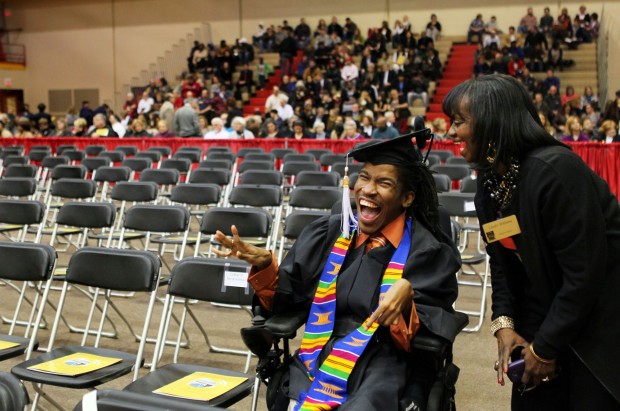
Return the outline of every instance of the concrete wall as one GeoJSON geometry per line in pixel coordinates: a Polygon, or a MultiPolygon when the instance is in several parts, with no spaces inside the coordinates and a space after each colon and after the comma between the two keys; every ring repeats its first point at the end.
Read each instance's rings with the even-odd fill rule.
{"type": "MultiPolygon", "coordinates": [[[[293,27],[302,15],[313,28],[321,17],[328,19],[334,14],[342,21],[349,16],[362,28],[379,25],[383,19],[392,23],[406,14],[410,17],[415,31],[421,31],[434,11],[438,15],[446,35],[463,35],[476,13],[482,12],[486,21],[492,14],[497,16],[500,27],[506,30],[509,25],[516,25],[528,6],[533,6],[536,15],[540,16],[544,7],[551,2],[539,0],[512,0],[509,6],[493,0],[447,0],[430,3],[417,0],[361,0],[351,1],[315,0],[235,0],[227,2],[215,0],[15,0],[6,2],[12,16],[7,21],[9,28],[22,28],[22,32],[13,38],[27,47],[27,68],[23,77],[13,76],[22,80],[26,101],[34,105],[41,101],[47,103],[48,90],[69,89],[99,89],[100,101],[111,103],[119,99],[122,87],[162,56],[176,44],[203,24],[208,22],[213,40],[225,39],[231,41],[242,36],[250,38],[260,21],[266,24],[279,24],[286,18],[293,27]]],[[[550,5],[555,16],[560,7],[567,6],[572,16],[578,10],[579,2],[557,2],[550,5]]],[[[603,2],[587,2],[588,11],[601,11],[603,2]]],[[[617,52],[619,42],[609,48],[617,52]]],[[[0,72],[0,80],[6,75],[0,72]]]]}
{"type": "Polygon", "coordinates": [[[607,72],[607,100],[614,98],[614,93],[618,90],[620,90],[620,3],[606,3],[604,13],[605,25],[607,29],[608,39],[608,54],[607,59],[608,63],[607,72]]]}

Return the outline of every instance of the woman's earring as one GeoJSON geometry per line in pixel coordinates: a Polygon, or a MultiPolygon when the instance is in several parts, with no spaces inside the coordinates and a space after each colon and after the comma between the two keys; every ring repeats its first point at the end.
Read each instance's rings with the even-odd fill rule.
{"type": "Polygon", "coordinates": [[[489,142],[486,159],[489,164],[493,165],[495,161],[496,157],[496,150],[489,142]]]}

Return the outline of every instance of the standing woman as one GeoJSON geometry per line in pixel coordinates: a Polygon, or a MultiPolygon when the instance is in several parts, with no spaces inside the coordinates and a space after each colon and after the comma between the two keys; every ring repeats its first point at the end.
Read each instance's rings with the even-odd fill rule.
{"type": "Polygon", "coordinates": [[[461,152],[466,160],[474,164],[479,174],[475,206],[491,260],[493,299],[492,331],[498,342],[498,383],[504,385],[504,375],[511,360],[524,359],[525,365],[522,379],[512,385],[512,410],[620,410],[620,379],[617,375],[620,353],[617,346],[620,339],[620,298],[620,205],[607,184],[567,147],[553,138],[544,129],[527,91],[516,79],[497,75],[483,77],[465,82],[453,89],[444,100],[443,107],[452,120],[448,135],[462,145],[461,152]]]}

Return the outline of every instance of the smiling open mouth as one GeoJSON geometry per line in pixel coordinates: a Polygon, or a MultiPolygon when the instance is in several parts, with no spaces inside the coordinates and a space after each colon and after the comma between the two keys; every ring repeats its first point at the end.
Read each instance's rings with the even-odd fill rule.
{"type": "Polygon", "coordinates": [[[375,220],[380,213],[382,208],[375,203],[365,199],[360,199],[359,203],[360,205],[359,216],[364,220],[369,222],[375,220]]]}

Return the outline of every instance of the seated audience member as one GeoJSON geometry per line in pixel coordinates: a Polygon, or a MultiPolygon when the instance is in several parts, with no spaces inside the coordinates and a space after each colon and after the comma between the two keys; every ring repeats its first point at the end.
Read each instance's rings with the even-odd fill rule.
{"type": "Polygon", "coordinates": [[[280,97],[285,94],[280,92],[280,88],[277,86],[273,86],[272,92],[267,99],[265,103],[265,112],[269,112],[272,110],[276,110],[280,105],[280,97]]]}
{"type": "Polygon", "coordinates": [[[484,37],[483,43],[483,47],[486,48],[490,48],[493,44],[498,50],[500,47],[500,39],[497,33],[494,29],[490,31],[489,35],[484,37]]]}
{"type": "Polygon", "coordinates": [[[553,36],[554,40],[569,42],[570,43],[575,40],[573,28],[570,16],[568,14],[568,9],[565,7],[561,9],[560,14],[557,19],[554,23],[553,28],[553,36]]]}
{"type": "Polygon", "coordinates": [[[514,54],[513,56],[512,54],[512,59],[508,64],[507,62],[508,74],[514,77],[519,77],[522,75],[524,68],[525,70],[525,65],[522,59],[516,54],[514,54]]]}
{"type": "Polygon", "coordinates": [[[398,137],[399,133],[394,127],[388,125],[387,119],[384,117],[379,117],[376,123],[376,127],[372,135],[372,139],[392,139],[398,137]]]}
{"type": "Polygon", "coordinates": [[[75,137],[84,137],[88,136],[87,131],[88,131],[88,127],[87,122],[84,118],[78,117],[74,122],[74,124],[72,134],[75,137]]]}
{"type": "Polygon", "coordinates": [[[324,123],[320,121],[314,123],[314,138],[317,140],[324,140],[328,138],[328,133],[326,133],[326,128],[324,123]]]}
{"type": "Polygon", "coordinates": [[[13,135],[11,131],[6,128],[6,124],[4,121],[0,120],[0,137],[6,138],[13,137],[13,135]]]}
{"type": "Polygon", "coordinates": [[[245,63],[242,70],[239,73],[239,77],[237,82],[235,86],[236,89],[235,96],[240,101],[242,97],[241,93],[246,92],[251,93],[251,90],[254,85],[253,71],[249,69],[249,64],[245,63]]]}
{"type": "Polygon", "coordinates": [[[226,130],[224,126],[225,122],[219,117],[216,117],[211,120],[212,130],[211,130],[205,134],[204,138],[209,139],[224,139],[230,137],[230,133],[226,130]]]}
{"type": "Polygon", "coordinates": [[[561,88],[560,87],[560,81],[559,77],[555,76],[554,70],[552,68],[548,68],[546,73],[546,77],[543,81],[543,85],[545,89],[550,90],[553,85],[557,89],[561,88]]]}
{"type": "Polygon", "coordinates": [[[563,72],[564,64],[563,55],[563,51],[560,45],[559,41],[554,41],[552,47],[548,50],[547,63],[548,68],[558,69],[563,72]]]}
{"type": "Polygon", "coordinates": [[[90,137],[118,137],[118,135],[112,128],[108,126],[106,115],[99,113],[93,116],[93,124],[87,133],[90,137]]]}
{"type": "Polygon", "coordinates": [[[45,118],[39,118],[38,123],[38,135],[44,137],[46,137],[54,135],[54,131],[50,126],[48,120],[45,118]]]}
{"type": "Polygon", "coordinates": [[[599,35],[600,25],[600,23],[598,19],[598,14],[596,13],[592,13],[591,15],[590,28],[590,33],[593,40],[598,39],[599,35]]]}
{"type": "Polygon", "coordinates": [[[289,98],[285,95],[281,95],[279,98],[279,105],[275,108],[281,121],[285,122],[292,118],[294,114],[294,110],[290,104],[288,104],[289,98]]]}
{"type": "Polygon", "coordinates": [[[168,124],[166,120],[160,119],[157,124],[158,133],[153,137],[160,138],[170,138],[175,137],[175,134],[169,130],[168,124]]]}
{"type": "Polygon", "coordinates": [[[549,120],[547,116],[546,111],[538,111],[539,118],[544,129],[552,136],[557,139],[557,134],[556,130],[553,126],[549,120]]]}
{"type": "Polygon", "coordinates": [[[174,121],[176,133],[177,137],[196,137],[201,136],[201,132],[197,112],[193,106],[188,102],[176,111],[174,121]]]}
{"type": "Polygon", "coordinates": [[[574,111],[580,108],[581,98],[579,94],[575,93],[574,87],[570,85],[566,87],[566,93],[562,96],[561,100],[562,106],[569,104],[574,111]]]}
{"type": "Polygon", "coordinates": [[[264,138],[275,138],[279,136],[279,131],[277,123],[272,118],[268,118],[262,123],[261,129],[259,133],[259,137],[264,138]]]}
{"type": "Polygon", "coordinates": [[[112,113],[108,117],[111,128],[116,132],[118,136],[122,138],[126,135],[126,127],[123,123],[118,117],[118,116],[112,113]]]}
{"type": "Polygon", "coordinates": [[[545,7],[544,10],[544,15],[540,18],[539,27],[540,31],[544,34],[546,35],[550,35],[552,34],[554,18],[550,15],[550,11],[549,7],[545,7]]]}
{"type": "Polygon", "coordinates": [[[135,97],[134,93],[130,92],[127,95],[125,102],[123,104],[123,110],[128,113],[128,114],[132,119],[136,117],[137,115],[137,105],[138,103],[135,97]]]}
{"type": "MultiPolygon", "coordinates": [[[[436,117],[432,122],[432,130],[436,140],[442,140],[447,139],[447,125],[446,120],[442,117],[436,117]]],[[[411,121],[415,121],[415,117],[414,119],[411,121]]]]}
{"type": "Polygon", "coordinates": [[[475,77],[491,74],[491,67],[489,63],[487,61],[483,54],[481,54],[477,57],[477,61],[474,67],[474,73],[475,77]]]}
{"type": "Polygon", "coordinates": [[[269,75],[273,73],[273,68],[269,65],[265,63],[263,57],[259,57],[257,67],[256,65],[256,70],[259,88],[262,89],[266,82],[269,75]]]}
{"type": "Polygon", "coordinates": [[[599,130],[599,137],[601,142],[608,143],[616,143],[620,142],[620,136],[618,133],[618,128],[617,123],[612,120],[604,120],[599,130]]]}
{"type": "Polygon", "coordinates": [[[305,128],[303,121],[297,120],[293,122],[292,131],[293,131],[291,137],[297,140],[313,138],[313,137],[305,128]]]}
{"type": "Polygon", "coordinates": [[[591,21],[591,17],[586,11],[586,6],[582,4],[579,8],[579,13],[575,16],[573,24],[573,28],[575,31],[575,35],[578,41],[588,43],[592,41],[591,29],[590,25],[591,21]]]}
{"type": "Polygon", "coordinates": [[[489,34],[493,31],[494,31],[498,34],[502,34],[502,32],[499,28],[497,21],[497,17],[493,15],[488,22],[485,23],[485,33],[489,34]]]}
{"type": "Polygon", "coordinates": [[[364,139],[365,137],[364,135],[358,132],[358,128],[356,122],[352,120],[346,120],[344,123],[344,131],[342,135],[341,139],[346,140],[355,140],[364,139]]]}
{"type": "MultiPolygon", "coordinates": [[[[371,112],[367,113],[364,113],[364,115],[360,123],[360,132],[364,137],[365,138],[371,138],[375,128],[374,126],[374,122],[373,117],[369,115],[369,114],[373,113],[371,112]]],[[[365,110],[368,111],[370,110],[365,110]]]]}
{"type": "Polygon", "coordinates": [[[152,109],[154,103],[154,99],[150,96],[148,92],[144,91],[142,97],[138,103],[137,108],[137,114],[148,114],[152,109]]]}
{"type": "Polygon", "coordinates": [[[434,42],[435,42],[441,33],[442,28],[441,24],[438,20],[436,14],[431,14],[430,18],[430,22],[426,24],[426,36],[432,38],[434,42]]]}
{"type": "Polygon", "coordinates": [[[518,27],[518,32],[522,34],[527,34],[532,29],[538,31],[538,22],[537,18],[533,15],[533,10],[530,6],[527,10],[527,13],[521,20],[518,27]]]}
{"type": "Polygon", "coordinates": [[[620,90],[617,90],[615,94],[615,99],[610,100],[606,103],[604,112],[603,113],[603,120],[607,120],[609,119],[615,121],[617,125],[620,121],[620,90]]]}
{"type": "Polygon", "coordinates": [[[246,120],[242,117],[234,117],[231,122],[232,131],[229,132],[229,138],[234,139],[253,139],[255,136],[251,131],[246,128],[246,120]]]}
{"type": "Polygon", "coordinates": [[[209,130],[209,123],[206,117],[202,115],[199,115],[198,117],[200,129],[200,136],[204,137],[209,130]]]}
{"type": "Polygon", "coordinates": [[[473,40],[473,36],[477,36],[479,44],[482,40],[482,34],[484,30],[484,22],[482,19],[482,15],[479,13],[473,21],[470,24],[467,35],[467,42],[472,44],[473,40]]]}
{"type": "Polygon", "coordinates": [[[14,137],[25,138],[29,138],[34,137],[32,130],[32,125],[30,120],[26,117],[18,117],[16,125],[16,132],[14,137]]]}
{"type": "Polygon", "coordinates": [[[583,134],[587,137],[589,141],[599,141],[600,139],[599,133],[598,130],[593,122],[588,118],[584,118],[581,120],[582,124],[582,130],[583,134]]]}
{"type": "Polygon", "coordinates": [[[582,120],[589,119],[594,125],[598,125],[600,121],[601,117],[601,113],[596,110],[595,110],[593,105],[591,104],[586,104],[583,108],[582,120]]]}
{"type": "MultiPolygon", "coordinates": [[[[344,221],[346,230],[342,229],[342,214],[336,214],[320,218],[306,228],[282,262],[278,264],[271,252],[242,241],[235,226],[231,227],[232,239],[218,231],[215,238],[231,252],[218,251],[219,256],[238,256],[253,266],[248,277],[263,310],[274,313],[302,310],[310,314],[302,347],[288,367],[288,375],[276,393],[279,410],[310,407],[308,398],[316,398],[319,406],[330,404],[330,409],[375,410],[398,410],[401,395],[408,383],[409,371],[423,377],[428,374],[423,364],[406,361],[404,356],[419,322],[432,333],[452,341],[455,335],[450,326],[455,317],[452,305],[456,298],[457,285],[454,273],[460,268],[458,251],[439,226],[435,187],[430,173],[409,136],[383,143],[368,143],[350,153],[351,157],[365,164],[354,187],[358,214],[359,228],[349,235],[348,221],[344,221]],[[351,346],[359,347],[354,358],[355,366],[335,383],[326,372],[331,364],[340,364],[351,346]],[[324,291],[315,289],[320,281],[336,294],[327,305],[313,303],[324,291]],[[396,279],[387,294],[383,273],[388,265],[405,268],[394,270],[396,279]],[[310,340],[317,332],[331,336],[319,342],[318,349],[304,349],[318,345],[310,340]],[[328,253],[332,247],[338,247],[343,253],[328,253]],[[325,386],[330,386],[329,392],[325,395],[325,386]]],[[[418,407],[413,398],[412,409],[418,407]]]]}
{"type": "Polygon", "coordinates": [[[595,95],[591,86],[586,86],[583,95],[582,94],[581,99],[580,110],[584,110],[586,105],[590,104],[593,107],[598,107],[598,97],[595,95]]]}
{"type": "Polygon", "coordinates": [[[153,137],[146,129],[146,125],[139,117],[131,122],[130,126],[126,132],[125,137],[153,137]]]}
{"type": "Polygon", "coordinates": [[[579,118],[576,116],[570,116],[567,120],[564,132],[565,133],[562,139],[563,142],[585,142],[589,141],[588,137],[582,132],[582,127],[579,118]]]}

